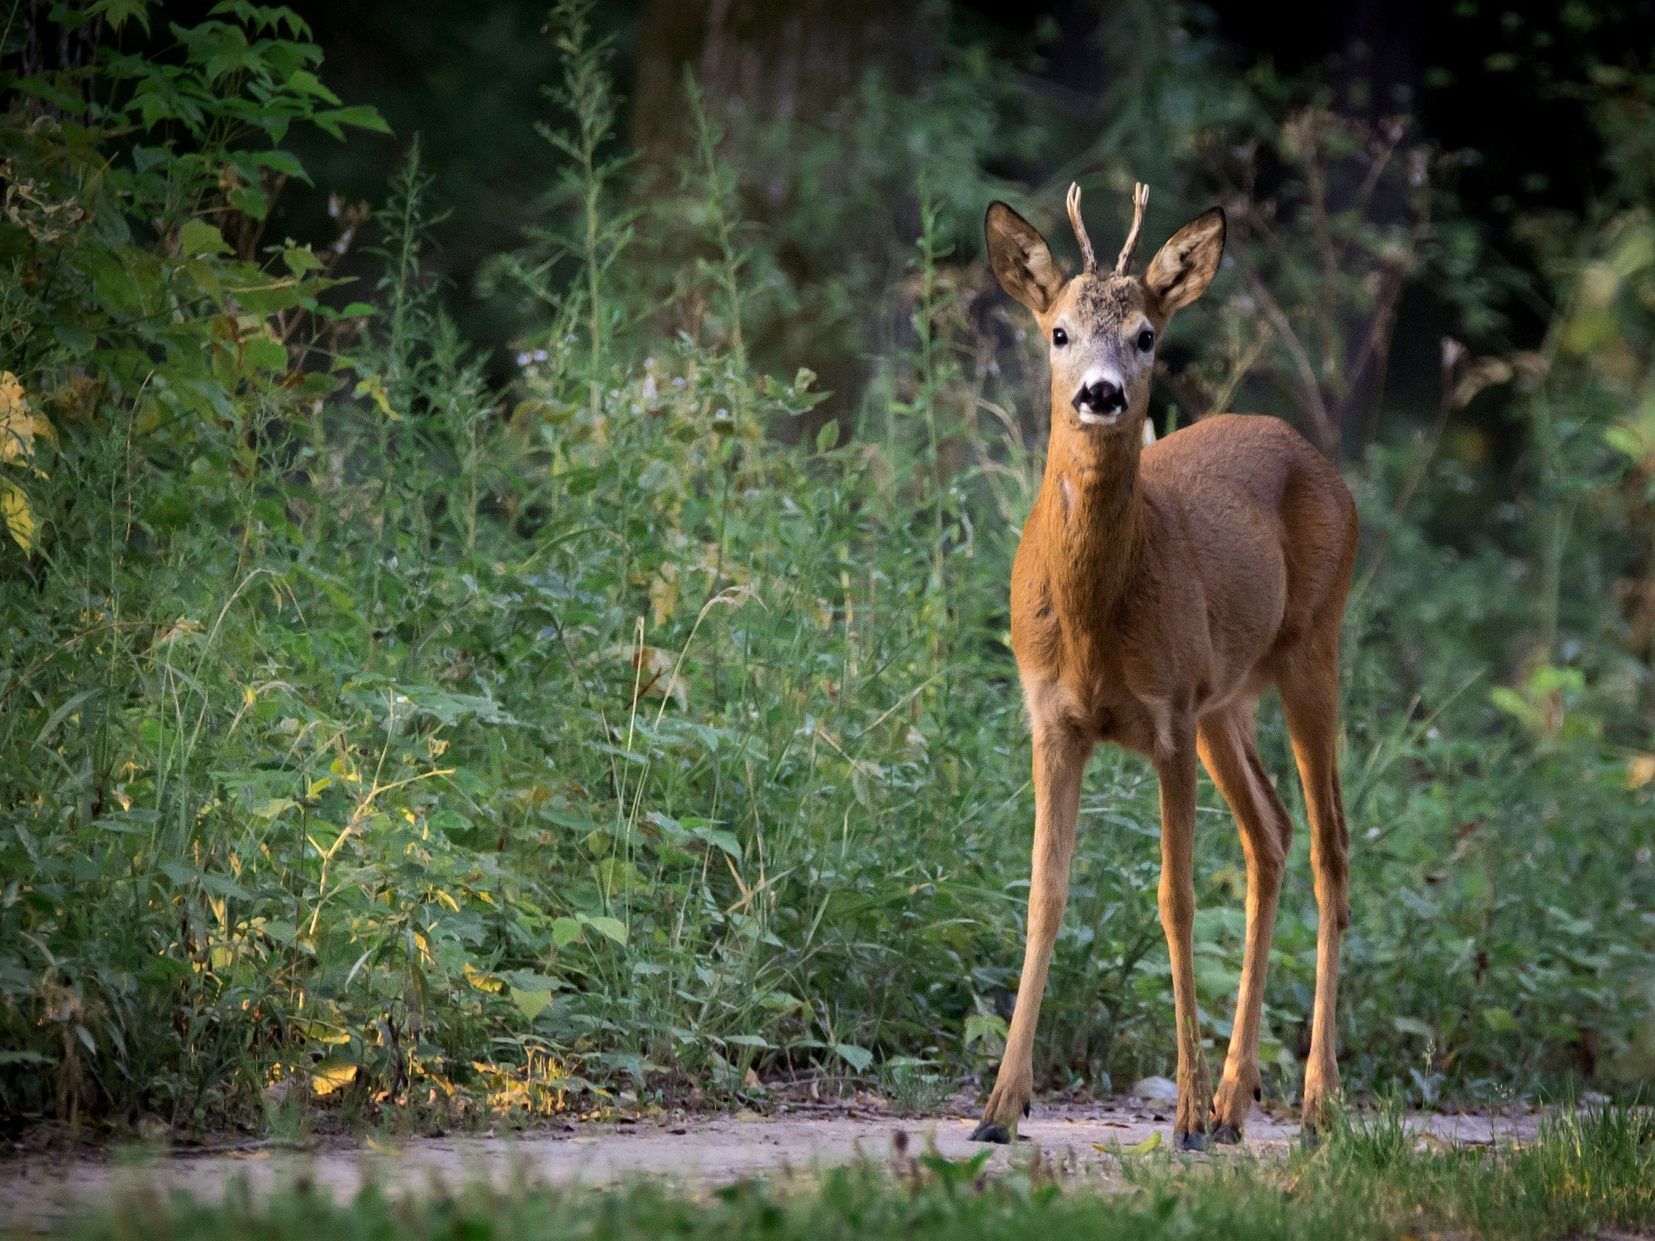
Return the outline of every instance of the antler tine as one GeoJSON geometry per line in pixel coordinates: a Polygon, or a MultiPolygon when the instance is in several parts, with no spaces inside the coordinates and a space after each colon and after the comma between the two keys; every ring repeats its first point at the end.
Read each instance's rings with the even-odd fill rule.
{"type": "Polygon", "coordinates": [[[1114,275],[1126,275],[1139,239],[1150,188],[1144,183],[1135,183],[1133,198],[1134,213],[1132,223],[1114,270],[1114,275]]]}
{"type": "Polygon", "coordinates": [[[1072,182],[1069,188],[1066,201],[1068,215],[1082,253],[1085,273],[1089,274],[1095,271],[1097,264],[1096,257],[1081,215],[1081,190],[1077,183],[1072,182]]]}

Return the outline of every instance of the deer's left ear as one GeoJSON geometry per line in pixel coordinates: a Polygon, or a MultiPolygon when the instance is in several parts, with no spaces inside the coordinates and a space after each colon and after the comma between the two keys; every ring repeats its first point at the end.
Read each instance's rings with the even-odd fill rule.
{"type": "Polygon", "coordinates": [[[1196,300],[1203,294],[1216,274],[1224,249],[1226,233],[1226,219],[1222,208],[1214,207],[1188,223],[1163,245],[1149,264],[1144,280],[1145,287],[1158,304],[1163,315],[1169,315],[1196,300]]]}

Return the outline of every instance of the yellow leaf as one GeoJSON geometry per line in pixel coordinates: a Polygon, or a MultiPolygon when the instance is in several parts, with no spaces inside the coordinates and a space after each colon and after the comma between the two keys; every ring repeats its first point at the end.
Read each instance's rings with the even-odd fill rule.
{"type": "Polygon", "coordinates": [[[26,494],[21,487],[8,480],[0,480],[0,517],[11,536],[26,553],[35,550],[37,525],[26,494]]]}
{"type": "Polygon", "coordinates": [[[12,372],[3,370],[0,374],[0,462],[10,462],[21,459],[26,461],[33,453],[34,420],[22,384],[12,372]]]}
{"type": "Polygon", "coordinates": [[[55,438],[49,422],[34,410],[20,381],[11,371],[0,371],[0,463],[29,463],[34,457],[36,437],[51,440],[55,438]]]}
{"type": "Polygon", "coordinates": [[[357,1072],[357,1065],[348,1061],[330,1058],[317,1066],[312,1074],[312,1089],[317,1096],[325,1096],[351,1084],[355,1079],[357,1072]]]}
{"type": "Polygon", "coordinates": [[[378,376],[370,374],[361,379],[356,386],[353,395],[359,397],[367,395],[382,414],[392,421],[402,421],[401,416],[393,408],[383,383],[378,376]]]}
{"type": "Polygon", "coordinates": [[[1655,754],[1639,754],[1628,760],[1626,781],[1628,789],[1635,790],[1645,787],[1655,780],[1655,754]]]}
{"type": "Polygon", "coordinates": [[[679,569],[674,563],[666,562],[661,565],[656,576],[650,581],[649,592],[653,624],[658,628],[666,625],[677,613],[679,601],[679,569]]]}

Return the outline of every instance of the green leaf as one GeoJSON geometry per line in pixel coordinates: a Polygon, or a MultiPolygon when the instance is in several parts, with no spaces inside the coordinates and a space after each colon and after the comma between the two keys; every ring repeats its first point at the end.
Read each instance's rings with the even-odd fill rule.
{"type": "Polygon", "coordinates": [[[1004,1043],[1008,1032],[1006,1022],[996,1014],[971,1013],[966,1016],[963,1044],[967,1049],[976,1043],[982,1043],[990,1050],[1004,1043]]]}
{"type": "Polygon", "coordinates": [[[54,338],[78,356],[86,355],[95,347],[97,340],[96,334],[82,327],[65,324],[58,324],[53,327],[54,338]]]}
{"type": "Polygon", "coordinates": [[[581,938],[582,934],[582,927],[580,922],[573,918],[565,917],[559,917],[553,920],[551,928],[554,945],[560,948],[565,947],[581,938]]]}
{"type": "Polygon", "coordinates": [[[842,1043],[833,1044],[833,1050],[858,1073],[865,1072],[871,1067],[873,1060],[873,1055],[871,1051],[857,1045],[842,1043]]]}
{"type": "Polygon", "coordinates": [[[742,856],[741,844],[737,838],[729,831],[707,827],[696,827],[691,834],[728,854],[733,859],[740,860],[742,856]]]}
{"type": "Polygon", "coordinates": [[[183,257],[191,258],[206,255],[221,255],[231,253],[231,248],[216,226],[203,220],[192,219],[185,222],[179,230],[178,253],[183,257]]]}
{"type": "Polygon", "coordinates": [[[245,33],[235,26],[221,25],[215,33],[216,48],[206,59],[203,67],[207,77],[211,81],[249,64],[249,46],[245,33]]]}
{"type": "Polygon", "coordinates": [[[1121,1147],[1117,1144],[1096,1142],[1092,1143],[1093,1148],[1098,1151],[1122,1157],[1127,1156],[1139,1156],[1147,1154],[1159,1148],[1162,1138],[1161,1130],[1156,1130],[1141,1141],[1129,1147],[1121,1147]]]}
{"type": "Polygon", "coordinates": [[[282,251],[282,260],[289,272],[295,275],[303,275],[320,267],[322,262],[308,246],[289,246],[282,251]]]}
{"type": "Polygon", "coordinates": [[[146,34],[150,31],[148,8],[150,4],[145,0],[101,0],[90,7],[89,12],[102,16],[111,29],[118,32],[127,20],[136,20],[146,34]]]}
{"type": "Polygon", "coordinates": [[[253,164],[265,167],[288,176],[308,182],[310,179],[300,160],[290,152],[279,150],[269,150],[250,154],[247,158],[253,164]]]}
{"type": "Polygon", "coordinates": [[[531,1023],[549,1004],[553,994],[549,991],[528,991],[513,987],[510,991],[510,998],[527,1022],[531,1023]]]}
{"type": "Polygon", "coordinates": [[[222,897],[250,901],[255,899],[251,893],[228,877],[207,872],[201,872],[199,878],[203,887],[208,891],[222,897]]]}
{"type": "MultiPolygon", "coordinates": [[[[346,125],[384,134],[391,134],[392,130],[375,107],[365,105],[354,105],[331,110],[330,112],[318,114],[316,118],[317,123],[322,125],[324,117],[334,127],[346,125]]],[[[328,124],[323,128],[331,128],[328,124]]]]}
{"type": "Polygon", "coordinates": [[[619,919],[608,916],[591,916],[583,914],[578,916],[580,922],[592,928],[612,940],[623,945],[628,942],[627,928],[619,919]]]}
{"type": "Polygon", "coordinates": [[[284,84],[285,89],[295,94],[304,95],[319,99],[328,104],[336,104],[340,102],[339,97],[319,80],[313,72],[304,68],[291,73],[284,84]]]}
{"type": "Polygon", "coordinates": [[[56,107],[70,116],[80,116],[85,110],[85,101],[73,91],[66,88],[56,76],[36,76],[17,80],[11,84],[11,88],[21,94],[30,95],[56,107]]]}
{"type": "Polygon", "coordinates": [[[253,219],[263,219],[268,212],[270,200],[268,194],[262,187],[249,183],[244,183],[232,191],[229,197],[232,204],[253,219]]]}
{"type": "Polygon", "coordinates": [[[263,371],[278,372],[287,370],[288,358],[286,348],[278,341],[264,335],[252,336],[245,343],[245,353],[248,361],[255,367],[263,371]]]}

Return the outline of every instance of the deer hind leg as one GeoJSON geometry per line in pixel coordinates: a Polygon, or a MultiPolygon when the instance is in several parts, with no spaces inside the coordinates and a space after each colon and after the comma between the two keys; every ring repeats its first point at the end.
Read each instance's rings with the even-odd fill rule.
{"type": "Polygon", "coordinates": [[[1155,766],[1159,780],[1162,818],[1162,871],[1158,894],[1161,919],[1169,950],[1177,1028],[1177,1077],[1178,1099],[1174,1133],[1178,1150],[1203,1150],[1206,1145],[1209,1079],[1202,1043],[1193,969],[1193,926],[1195,907],[1193,864],[1197,757],[1193,723],[1174,721],[1166,744],[1156,753],[1155,766]]]}
{"type": "Polygon", "coordinates": [[[1253,705],[1247,702],[1203,719],[1197,735],[1200,757],[1237,821],[1246,863],[1247,883],[1243,966],[1230,1044],[1212,1107],[1212,1139],[1220,1143],[1237,1143],[1259,1091],[1258,1042],[1269,953],[1286,855],[1291,839],[1291,821],[1258,759],[1253,731],[1253,705]]]}
{"type": "Polygon", "coordinates": [[[1337,762],[1338,716],[1338,644],[1335,626],[1311,634],[1287,659],[1278,684],[1303,788],[1311,827],[1310,856],[1319,915],[1316,981],[1310,1053],[1306,1069],[1303,1103],[1303,1126],[1310,1137],[1329,1120],[1330,1105],[1340,1091],[1336,1057],[1336,1011],[1341,933],[1349,922],[1347,859],[1348,841],[1337,762]]]}
{"type": "Polygon", "coordinates": [[[1032,1059],[1035,1030],[1052,952],[1066,903],[1083,771],[1092,744],[1061,726],[1044,724],[1037,719],[1035,726],[1033,778],[1036,810],[1024,960],[1005,1052],[982,1119],[971,1135],[972,1140],[1005,1143],[1014,1140],[1019,1121],[1028,1112],[1033,1086],[1032,1059]]]}

